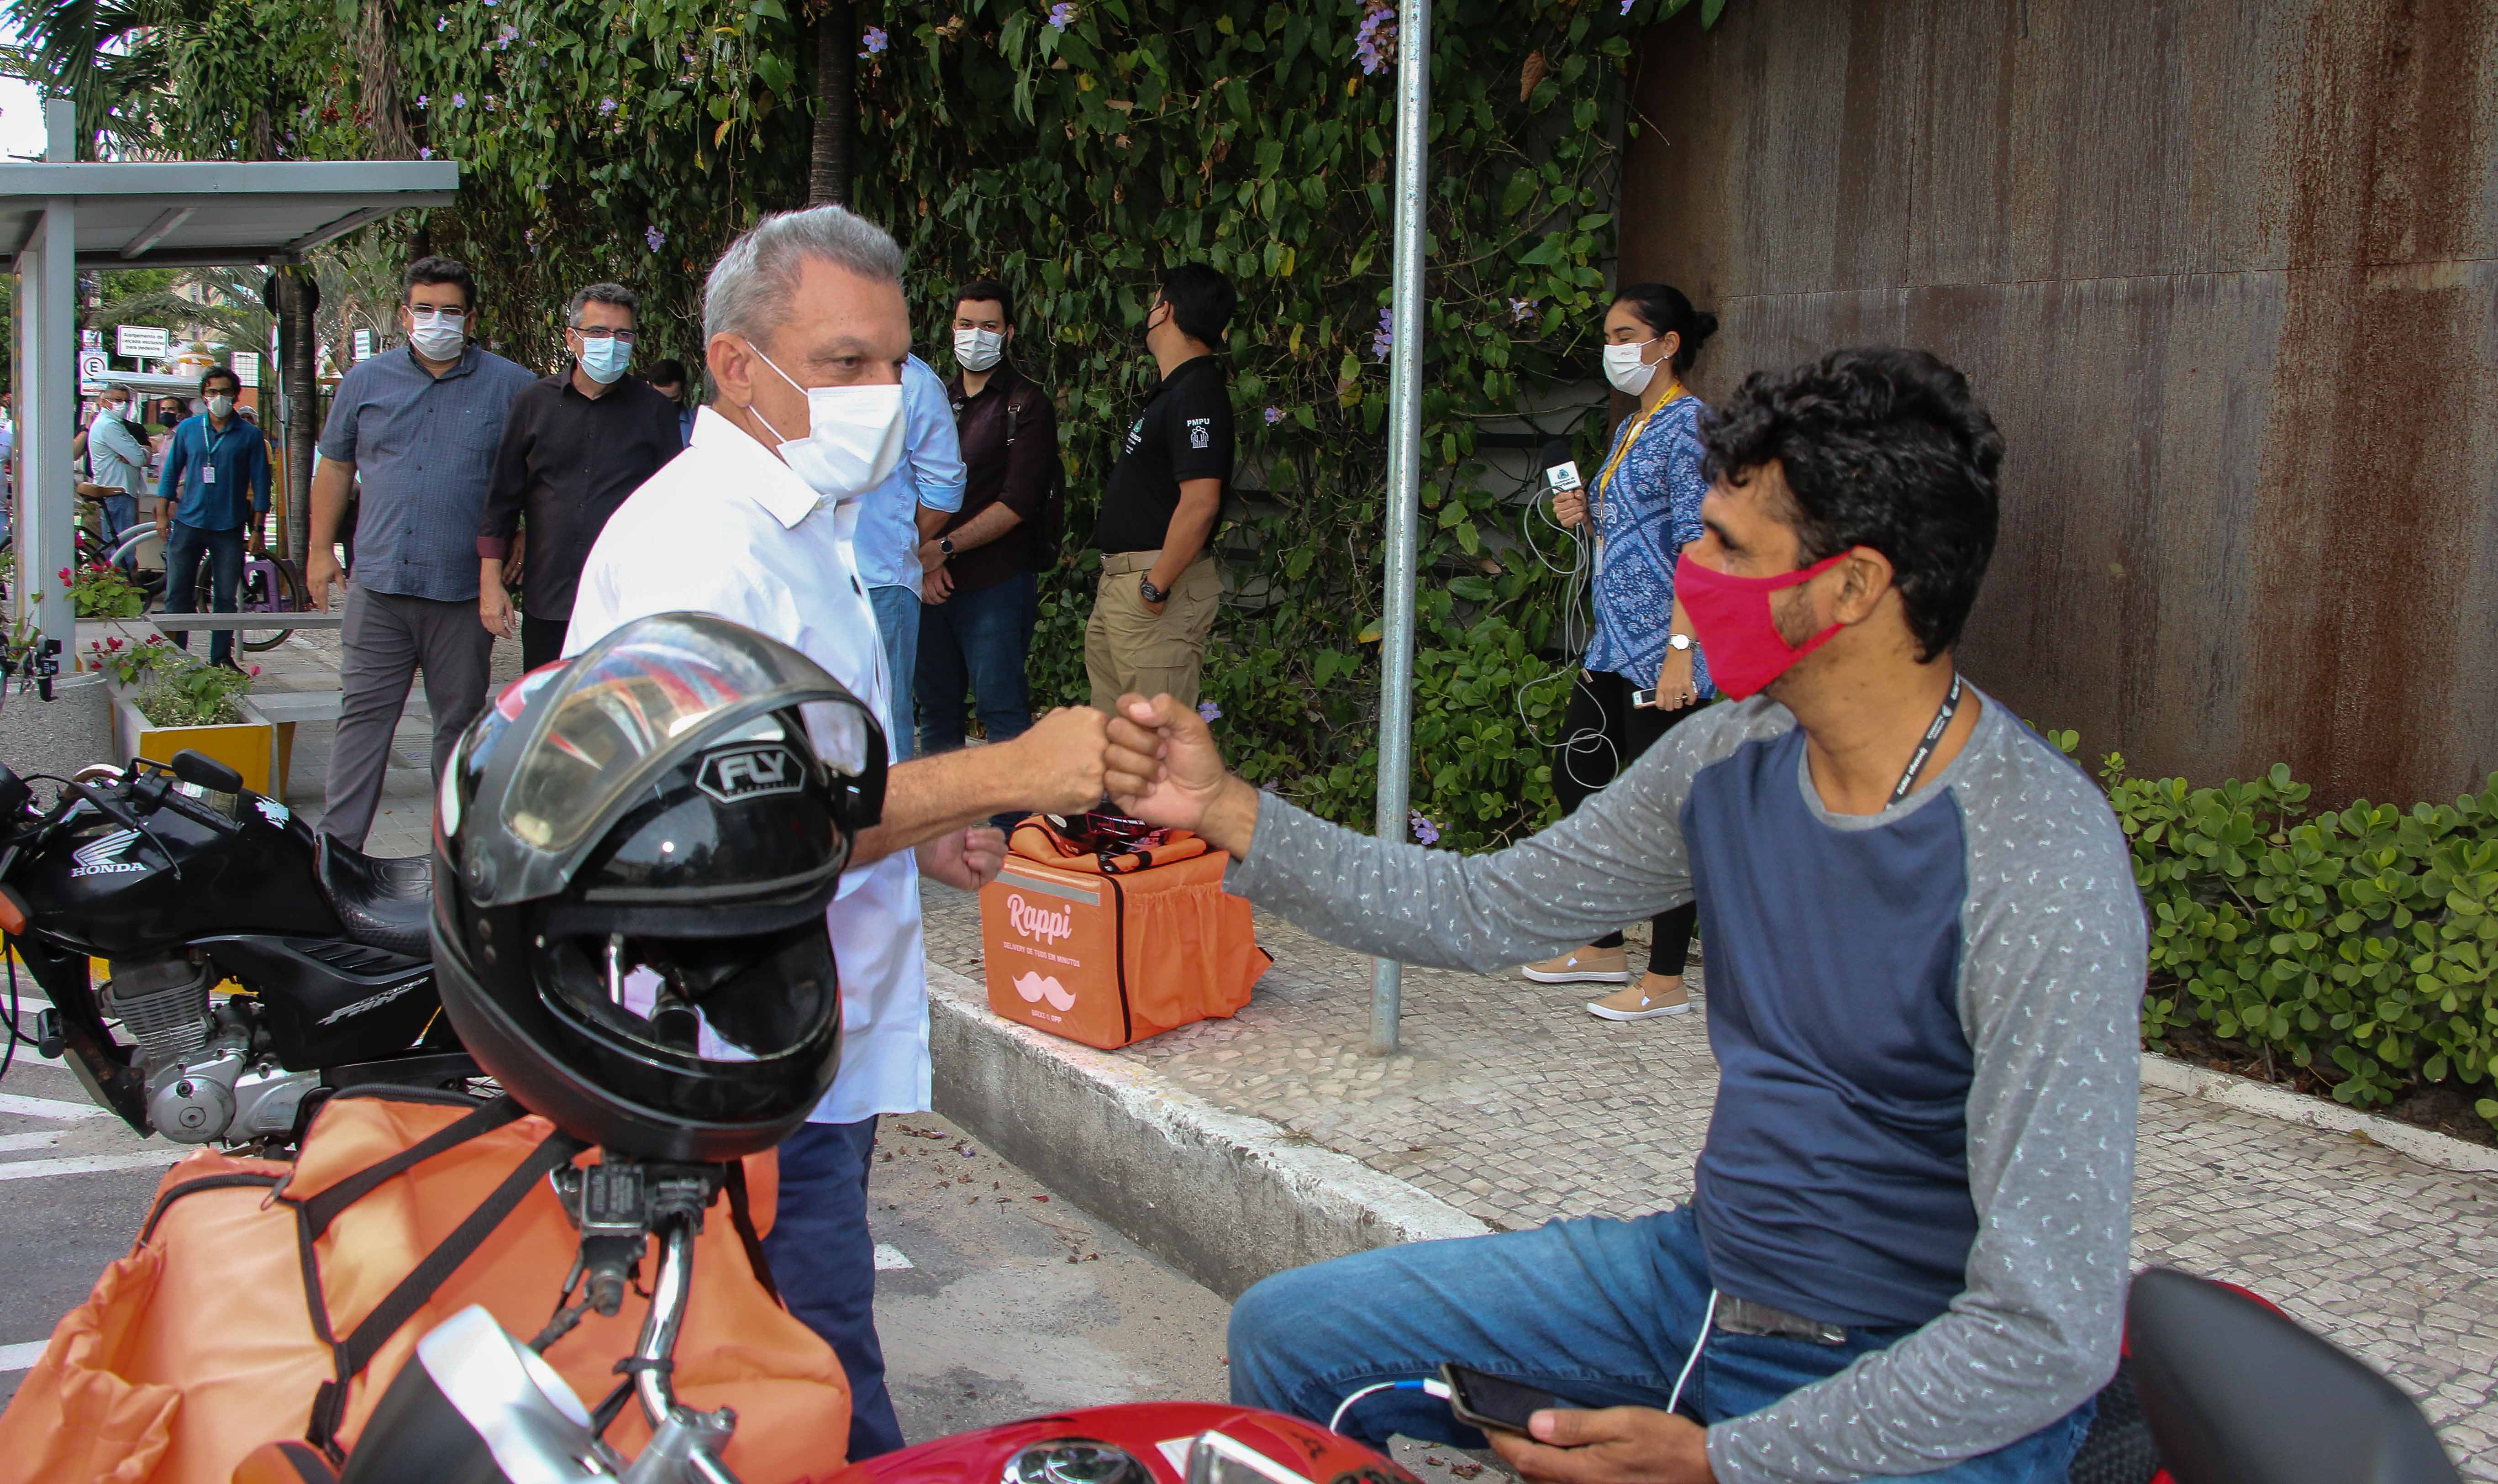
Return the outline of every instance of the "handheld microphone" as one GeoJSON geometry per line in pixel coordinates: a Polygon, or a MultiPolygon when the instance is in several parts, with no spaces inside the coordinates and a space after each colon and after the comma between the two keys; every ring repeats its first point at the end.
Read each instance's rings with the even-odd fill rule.
{"type": "Polygon", "coordinates": [[[1557,437],[1546,441],[1539,455],[1548,495],[1554,495],[1583,488],[1583,481],[1566,440],[1557,437]]]}

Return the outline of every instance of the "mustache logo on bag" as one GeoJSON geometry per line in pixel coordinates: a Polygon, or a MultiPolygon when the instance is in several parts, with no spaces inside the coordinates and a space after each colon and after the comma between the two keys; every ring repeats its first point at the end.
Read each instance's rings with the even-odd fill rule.
{"type": "Polygon", "coordinates": [[[1018,893],[1009,896],[1008,903],[1010,923],[1019,934],[1048,943],[1054,943],[1073,935],[1072,913],[1065,908],[1053,910],[1032,906],[1018,893]]]}
{"type": "Polygon", "coordinates": [[[1016,991],[1026,1003],[1038,1003],[1044,999],[1054,1010],[1063,1013],[1073,1010],[1076,997],[1065,988],[1055,977],[1028,971],[1013,981],[1016,991]]]}

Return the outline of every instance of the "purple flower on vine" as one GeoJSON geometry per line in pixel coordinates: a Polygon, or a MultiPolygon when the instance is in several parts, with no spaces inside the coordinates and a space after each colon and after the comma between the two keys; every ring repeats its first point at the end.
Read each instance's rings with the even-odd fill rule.
{"type": "Polygon", "coordinates": [[[887,50],[889,47],[889,37],[881,27],[871,26],[862,35],[862,47],[857,55],[863,59],[871,58],[887,50]]]}
{"type": "Polygon", "coordinates": [[[515,26],[505,24],[498,31],[495,44],[497,49],[507,49],[513,41],[518,40],[519,32],[515,26]]]}
{"type": "Polygon", "coordinates": [[[456,92],[452,95],[452,106],[456,109],[464,109],[466,105],[465,93],[456,92]]]}
{"type": "Polygon", "coordinates": [[[420,146],[418,153],[419,159],[432,159],[433,152],[430,146],[420,146]]]}
{"type": "Polygon", "coordinates": [[[1397,29],[1393,11],[1383,6],[1375,6],[1366,12],[1358,31],[1355,46],[1357,61],[1365,75],[1376,74],[1388,64],[1390,48],[1394,45],[1397,29]]]}
{"type": "Polygon", "coordinates": [[[525,244],[534,247],[534,228],[525,229],[525,244]]]}
{"type": "Polygon", "coordinates": [[[1442,835],[1439,826],[1418,811],[1409,811],[1409,821],[1415,840],[1425,846],[1435,845],[1442,835]]]}
{"type": "Polygon", "coordinates": [[[1371,351],[1375,360],[1385,362],[1389,357],[1394,344],[1394,332],[1392,311],[1384,306],[1380,312],[1379,322],[1372,339],[1371,351]]]}
{"type": "Polygon", "coordinates": [[[611,114],[617,110],[617,102],[611,97],[602,97],[597,107],[597,111],[602,116],[611,114]]]}
{"type": "Polygon", "coordinates": [[[430,96],[421,94],[415,100],[415,106],[421,110],[430,108],[430,96]]]}
{"type": "Polygon", "coordinates": [[[1285,415],[1279,407],[1270,404],[1265,410],[1264,416],[1266,424],[1271,427],[1281,422],[1285,415]]]}
{"type": "Polygon", "coordinates": [[[1069,0],[1060,0],[1049,9],[1046,18],[1048,23],[1055,29],[1063,32],[1071,25],[1076,16],[1076,7],[1069,0]]]}
{"type": "MultiPolygon", "coordinates": [[[[1619,15],[1627,16],[1633,8],[1635,0],[1621,0],[1619,15]]],[[[493,3],[493,0],[488,0],[488,3],[493,3]]]]}
{"type": "Polygon", "coordinates": [[[1202,721],[1209,724],[1219,720],[1223,713],[1217,704],[1209,699],[1199,702],[1197,709],[1202,721]]]}
{"type": "Polygon", "coordinates": [[[656,252],[662,246],[666,239],[665,234],[655,225],[646,228],[645,238],[649,250],[656,252]]]}
{"type": "Polygon", "coordinates": [[[449,16],[437,16],[437,33],[447,30],[451,22],[449,16]]]}

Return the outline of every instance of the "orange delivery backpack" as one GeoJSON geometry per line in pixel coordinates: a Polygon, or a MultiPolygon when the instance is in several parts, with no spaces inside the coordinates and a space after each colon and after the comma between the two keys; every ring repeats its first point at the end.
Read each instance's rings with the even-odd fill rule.
{"type": "MultiPolygon", "coordinates": [[[[108,1266],[87,1301],[64,1317],[0,1420],[0,1484],[230,1484],[246,1456],[272,1442],[304,1438],[335,1463],[347,1452],[394,1376],[432,1327],[475,1303],[524,1340],[547,1323],[579,1250],[579,1237],[547,1177],[584,1155],[584,1145],[504,1098],[490,1102],[399,1086],[339,1090],[319,1109],[293,1164],[202,1150],[172,1168],[131,1253],[108,1266]]],[[[769,1151],[734,1167],[696,1242],[690,1292],[672,1374],[679,1398],[695,1408],[734,1405],[740,1423],[722,1460],[746,1484],[793,1484],[838,1471],[848,1450],[849,1387],[828,1344],[779,1306],[747,1208],[773,1210],[777,1165],[769,1151]]],[[[644,1307],[630,1297],[615,1316],[588,1312],[544,1357],[590,1406],[617,1385],[614,1364],[633,1351],[644,1307]]],[[[631,1458],[650,1436],[639,1407],[626,1406],[606,1437],[631,1458]]]]}
{"type": "Polygon", "coordinates": [[[1222,888],[1230,857],[1188,830],[1161,830],[1110,816],[1078,816],[1063,823],[1036,814],[1015,827],[1000,874],[980,891],[984,976],[991,1009],[998,1016],[1102,1048],[1111,1049],[1208,1017],[1230,1017],[1245,1005],[1271,959],[1256,942],[1251,905],[1222,888]]]}

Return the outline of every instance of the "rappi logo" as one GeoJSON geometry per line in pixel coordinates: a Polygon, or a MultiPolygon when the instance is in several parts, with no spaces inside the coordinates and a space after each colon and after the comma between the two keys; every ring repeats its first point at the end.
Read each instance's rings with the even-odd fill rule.
{"type": "Polygon", "coordinates": [[[1045,998],[1052,1008],[1062,1013],[1072,1010],[1076,998],[1054,977],[1028,971],[1013,982],[1017,994],[1028,1004],[1037,1004],[1045,998]]]}
{"type": "Polygon", "coordinates": [[[1066,909],[1044,909],[1028,904],[1018,892],[1009,896],[1008,903],[1010,923],[1019,934],[1052,944],[1071,936],[1073,931],[1072,913],[1066,909]]]}

